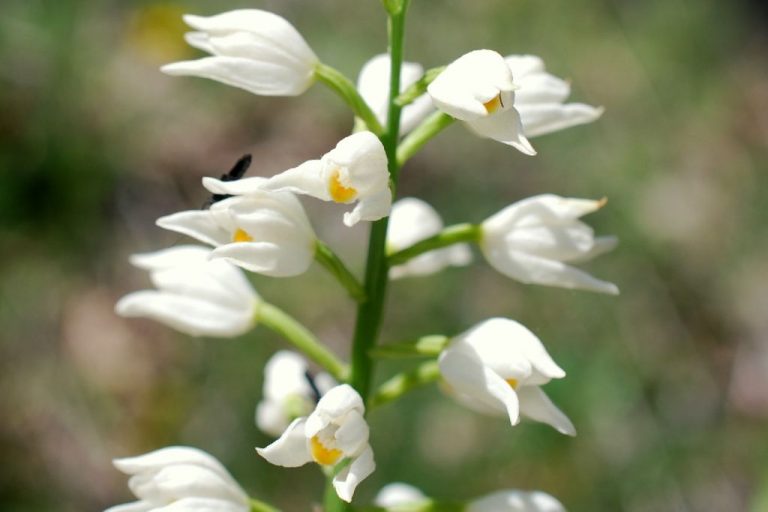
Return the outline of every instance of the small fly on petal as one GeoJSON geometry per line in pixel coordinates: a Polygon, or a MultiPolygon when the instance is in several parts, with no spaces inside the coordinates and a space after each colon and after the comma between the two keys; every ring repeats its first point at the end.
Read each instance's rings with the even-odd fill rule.
{"type": "MultiPolygon", "coordinates": [[[[252,160],[252,154],[246,154],[241,157],[227,173],[221,175],[220,180],[225,182],[236,181],[240,179],[244,176],[251,164],[252,160]]],[[[201,209],[207,209],[215,203],[231,197],[233,195],[225,194],[212,194],[210,198],[205,202],[201,209]]]]}

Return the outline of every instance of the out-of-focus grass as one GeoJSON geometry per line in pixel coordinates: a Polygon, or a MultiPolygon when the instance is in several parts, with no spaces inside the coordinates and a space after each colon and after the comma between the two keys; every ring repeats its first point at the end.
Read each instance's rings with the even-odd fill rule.
{"type": "MultiPolygon", "coordinates": [[[[506,147],[473,137],[462,126],[451,127],[405,168],[400,193],[430,200],[449,223],[480,220],[517,199],[542,192],[581,197],[609,197],[608,207],[587,219],[598,233],[617,233],[622,245],[587,268],[623,288],[619,299],[526,286],[499,277],[478,258],[473,267],[392,285],[382,339],[392,341],[433,332],[456,333],[493,314],[518,319],[537,333],[569,376],[546,389],[574,421],[580,434],[572,440],[533,422],[511,429],[505,421],[475,416],[429,387],[371,414],[378,470],[358,491],[363,499],[391,480],[407,481],[438,497],[464,499],[505,487],[542,489],[558,496],[571,510],[682,511],[763,510],[768,456],[764,439],[768,402],[766,191],[768,80],[764,28],[745,5],[707,0],[696,2],[593,0],[537,2],[441,2],[414,0],[408,28],[407,59],[436,67],[475,47],[542,55],[553,73],[572,79],[575,100],[604,105],[607,113],[598,123],[533,140],[540,156],[527,158],[506,147]]],[[[161,63],[196,55],[181,44],[177,12],[212,13],[240,6],[275,10],[293,21],[321,57],[353,77],[368,57],[385,49],[385,27],[378,1],[277,2],[114,2],[7,0],[0,23],[0,259],[0,395],[1,503],[11,511],[97,509],[129,498],[123,478],[109,466],[109,459],[176,443],[196,445],[220,457],[252,494],[291,510],[305,510],[323,486],[316,468],[289,470],[268,466],[252,449],[270,442],[252,423],[264,360],[283,343],[264,329],[237,340],[188,340],[152,323],[119,319],[112,314],[113,301],[125,292],[147,286],[146,278],[126,264],[127,253],[157,249],[184,240],[152,227],[156,216],[203,203],[199,177],[219,174],[244,152],[254,153],[254,174],[269,175],[325,152],[352,124],[342,105],[320,86],[297,98],[261,98],[205,80],[164,77],[156,70],[161,63]]],[[[315,268],[305,276],[284,280],[253,278],[261,294],[304,320],[341,355],[347,352],[354,308],[329,278],[315,268]]],[[[338,208],[305,201],[317,229],[359,271],[366,230],[340,227],[338,208]]],[[[409,363],[384,362],[379,380],[409,363]]]]}

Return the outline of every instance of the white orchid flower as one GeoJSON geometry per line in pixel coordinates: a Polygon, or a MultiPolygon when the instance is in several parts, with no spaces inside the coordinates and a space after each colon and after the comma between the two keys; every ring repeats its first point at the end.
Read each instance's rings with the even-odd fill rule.
{"type": "Polygon", "coordinates": [[[540,387],[552,379],[565,377],[565,373],[551,358],[539,339],[524,326],[512,320],[501,318],[492,318],[451,339],[448,346],[439,356],[438,364],[449,391],[460,403],[480,413],[498,416],[508,416],[512,425],[517,425],[521,415],[550,425],[563,434],[575,435],[575,428],[568,418],[553,404],[540,387]]]}
{"type": "Polygon", "coordinates": [[[128,294],[117,303],[115,309],[119,315],[129,317],[149,317],[184,333],[194,336],[232,337],[245,333],[255,325],[255,314],[260,300],[241,270],[223,260],[210,260],[211,249],[199,246],[179,246],[152,253],[133,255],[130,260],[133,265],[149,271],[151,280],[158,290],[139,291],[128,294]]]}
{"type": "Polygon", "coordinates": [[[464,122],[481,137],[490,138],[512,146],[527,155],[535,155],[536,152],[524,135],[520,115],[515,106],[515,90],[517,86],[513,79],[512,72],[502,56],[496,52],[489,50],[476,50],[462,56],[447,66],[445,70],[428,86],[427,91],[436,107],[451,116],[464,122]]]}
{"type": "Polygon", "coordinates": [[[274,277],[283,277],[299,275],[308,269],[315,257],[316,237],[304,210],[297,198],[289,192],[271,192],[262,190],[256,185],[267,181],[262,178],[226,182],[206,177],[204,184],[212,192],[218,194],[230,194],[230,185],[244,181],[254,189],[246,195],[229,198],[214,203],[209,210],[197,210],[183,211],[157,219],[157,225],[166,229],[184,234],[215,247],[211,254],[211,258],[222,258],[247,270],[274,277]]]}
{"type": "MultiPolygon", "coordinates": [[[[259,186],[266,190],[285,191],[308,195],[323,200],[346,204],[356,202],[355,209],[344,214],[344,224],[351,227],[360,221],[373,221],[388,216],[391,206],[392,196],[389,186],[389,178],[386,153],[380,140],[370,131],[362,131],[349,136],[341,140],[334,149],[326,154],[319,160],[312,160],[274,176],[259,186]]],[[[251,179],[227,182],[227,193],[243,193],[238,191],[248,187],[251,179]]]]}
{"type": "Polygon", "coordinates": [[[528,137],[533,137],[594,121],[602,115],[604,109],[581,103],[564,103],[570,94],[570,83],[546,72],[545,65],[541,58],[531,55],[509,55],[505,59],[519,88],[515,94],[515,107],[520,114],[524,134],[528,137]]]}
{"type": "Polygon", "coordinates": [[[482,237],[479,245],[488,263],[501,273],[524,283],[531,283],[575,289],[582,289],[617,295],[619,291],[615,284],[597,279],[568,264],[587,260],[614,248],[617,243],[616,237],[595,237],[592,228],[580,221],[579,217],[597,210],[605,204],[605,200],[593,200],[566,198],[548,194],[525,199],[511,205],[482,222],[482,237]]]}
{"type": "MultiPolygon", "coordinates": [[[[403,198],[394,203],[390,216],[387,235],[387,247],[389,252],[395,252],[406,248],[441,231],[443,227],[443,223],[439,215],[428,203],[416,198],[403,198]]],[[[467,265],[471,260],[471,253],[468,244],[457,244],[447,248],[430,251],[416,257],[401,265],[393,266],[390,270],[390,278],[397,279],[404,277],[428,275],[439,271],[448,266],[460,266],[467,265]]]]}
{"type": "Polygon", "coordinates": [[[263,431],[274,436],[279,436],[295,418],[309,415],[319,399],[337,384],[333,378],[325,372],[312,376],[308,372],[308,364],[306,359],[299,354],[288,350],[282,350],[275,353],[266,364],[264,371],[263,400],[257,405],[255,418],[257,426],[263,431]]]}
{"type": "Polygon", "coordinates": [[[116,459],[113,462],[117,469],[131,477],[128,483],[129,487],[139,501],[109,508],[104,512],[142,512],[146,511],[165,512],[194,512],[203,510],[213,512],[248,512],[250,508],[249,497],[218,460],[204,451],[192,447],[175,446],[165,448],[135,457],[116,459]]]}
{"type": "Polygon", "coordinates": [[[304,93],[312,84],[315,77],[315,68],[319,60],[298,31],[285,19],[273,13],[256,9],[240,9],[208,17],[185,15],[183,20],[196,31],[186,34],[186,41],[192,46],[212,54],[212,56],[190,61],[177,62],[163,66],[161,70],[167,74],[194,76],[212,79],[259,95],[274,96],[294,96],[304,93]]]}
{"type": "MultiPolygon", "coordinates": [[[[380,54],[369,60],[362,68],[358,78],[357,89],[362,97],[374,113],[381,124],[386,127],[388,116],[389,87],[391,62],[388,54],[380,54]]],[[[400,131],[401,135],[409,132],[434,110],[429,96],[423,95],[402,109],[400,123],[400,131]]],[[[401,70],[400,85],[400,92],[404,91],[421,78],[424,73],[423,67],[419,63],[403,62],[401,70]]]]}
{"type": "Polygon", "coordinates": [[[374,500],[374,504],[379,507],[388,508],[393,508],[421,503],[428,500],[427,496],[422,493],[419,489],[411,485],[399,482],[394,482],[384,486],[377,494],[374,500]]]}
{"type": "Polygon", "coordinates": [[[466,512],[566,512],[565,508],[557,499],[550,495],[540,491],[505,490],[496,492],[474,500],[467,505],[466,512]]]}
{"type": "Polygon", "coordinates": [[[257,448],[258,453],[272,464],[288,467],[298,467],[313,461],[324,466],[333,466],[345,459],[350,459],[350,464],[334,477],[333,484],[337,494],[344,501],[351,502],[356,486],[374,471],[375,464],[372,450],[368,442],[369,428],[364,418],[364,404],[359,394],[350,385],[342,384],[331,389],[321,398],[313,412],[307,417],[298,418],[291,423],[281,437],[265,448],[257,448]]]}

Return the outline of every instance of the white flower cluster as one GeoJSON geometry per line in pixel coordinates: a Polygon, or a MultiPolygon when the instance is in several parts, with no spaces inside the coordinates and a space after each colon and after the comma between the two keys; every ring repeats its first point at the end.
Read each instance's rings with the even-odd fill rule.
{"type": "MultiPolygon", "coordinates": [[[[548,194],[517,201],[477,225],[467,225],[464,238],[451,239],[437,211],[420,199],[406,198],[393,203],[389,154],[373,124],[388,124],[391,57],[379,54],[362,67],[355,92],[376,120],[345,138],[324,155],[270,177],[203,178],[203,185],[214,198],[209,208],[177,212],[156,220],[159,227],[192,237],[207,246],[181,246],[132,257],[133,264],[148,271],[156,289],[129,293],[115,307],[120,315],[149,317],[192,336],[235,337],[253,329],[267,305],[254,291],[242,270],[278,278],[304,274],[323,249],[297,194],[354,206],[342,218],[346,226],[389,217],[385,251],[397,262],[389,266],[389,279],[430,275],[448,267],[468,265],[472,259],[470,243],[476,243],[486,261],[499,272],[520,282],[617,294],[617,287],[572,266],[615,247],[615,237],[599,237],[579,218],[602,207],[606,201],[566,198],[548,194]]],[[[430,115],[462,120],[475,134],[507,144],[530,156],[536,154],[528,138],[596,120],[603,109],[579,103],[567,103],[569,83],[546,72],[542,59],[528,55],[503,56],[491,50],[474,50],[452,62],[427,84],[421,64],[402,63],[400,93],[423,87],[403,108],[398,132],[417,134],[430,115]]],[[[278,440],[256,451],[268,462],[289,468],[312,462],[328,467],[346,463],[333,477],[333,486],[340,499],[350,502],[358,484],[375,470],[364,397],[338,374],[312,373],[301,354],[280,350],[265,366],[263,399],[256,408],[256,425],[278,440]]],[[[540,387],[565,375],[535,335],[515,320],[493,317],[450,339],[436,358],[445,390],[460,403],[483,414],[506,416],[514,426],[522,416],[548,424],[563,434],[575,435],[575,427],[540,387]]],[[[208,17],[185,16],[184,21],[196,31],[187,34],[187,43],[212,55],[162,67],[167,74],[205,77],[266,96],[291,96],[303,93],[320,77],[322,63],[296,29],[281,16],[249,8],[208,17]]],[[[237,512],[253,509],[250,499],[218,461],[200,450],[175,446],[133,458],[114,460],[118,469],[131,476],[129,486],[140,501],[108,510],[182,512],[197,510],[237,512]]],[[[469,502],[467,511],[564,511],[559,501],[541,492],[501,491],[469,502]]],[[[376,504],[386,508],[427,500],[417,489],[399,484],[380,493],[376,504]]]]}

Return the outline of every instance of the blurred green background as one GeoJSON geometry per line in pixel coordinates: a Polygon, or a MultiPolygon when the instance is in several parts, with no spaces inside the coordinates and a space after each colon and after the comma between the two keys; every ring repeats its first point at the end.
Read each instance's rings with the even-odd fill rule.
{"type": "MultiPolygon", "coordinates": [[[[499,276],[478,257],[474,266],[393,284],[382,340],[393,341],[430,333],[456,333],[494,314],[517,319],[537,333],[569,376],[545,389],[574,422],[580,434],[572,440],[543,425],[525,422],[512,430],[505,420],[481,417],[456,405],[431,386],[370,415],[378,469],[357,491],[362,503],[388,481],[406,481],[439,498],[466,499],[502,488],[542,489],[559,497],[571,511],[768,511],[768,478],[768,46],[766,14],[759,3],[698,0],[412,1],[406,44],[407,58],[433,68],[475,48],[541,55],[553,73],[572,79],[573,99],[607,107],[600,122],[532,140],[540,154],[533,159],[455,126],[430,143],[404,170],[400,194],[419,196],[435,205],[448,223],[479,220],[520,198],[546,191],[572,197],[609,198],[609,206],[587,219],[599,234],[618,234],[621,246],[588,266],[591,272],[622,287],[620,298],[523,285],[499,276]]],[[[181,13],[211,14],[239,7],[265,8],[292,20],[321,58],[354,78],[364,61],[387,46],[383,11],[376,0],[178,1],[3,0],[0,19],[0,254],[0,502],[4,511],[92,511],[132,499],[110,460],[176,443],[201,447],[220,458],[252,495],[291,510],[308,510],[321,493],[322,478],[314,465],[296,471],[270,466],[252,450],[271,441],[254,427],[253,410],[260,396],[263,361],[285,344],[265,328],[237,340],[190,340],[152,322],[116,318],[111,308],[122,294],[148,286],[146,276],[126,263],[128,254],[159,249],[185,240],[153,226],[156,217],[204,203],[201,176],[222,174],[244,152],[254,153],[253,174],[268,176],[328,151],[351,127],[351,118],[336,97],[319,85],[299,98],[264,98],[201,79],[164,77],[159,65],[197,55],[182,42],[181,13]]],[[[347,355],[354,308],[323,270],[315,267],[306,275],[281,281],[255,277],[260,294],[310,325],[339,355],[347,355]]],[[[337,207],[305,200],[317,231],[359,272],[368,227],[343,228],[337,207]]],[[[389,362],[380,366],[378,381],[407,364],[389,362]]]]}

